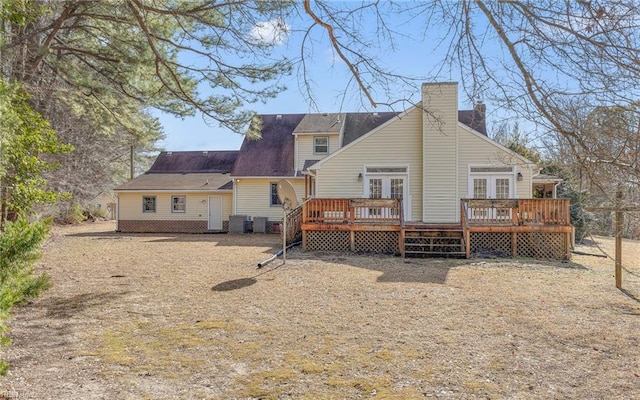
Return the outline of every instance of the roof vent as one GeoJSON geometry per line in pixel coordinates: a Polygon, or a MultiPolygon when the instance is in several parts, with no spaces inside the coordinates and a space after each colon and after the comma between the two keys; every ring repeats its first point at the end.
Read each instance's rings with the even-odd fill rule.
{"type": "Polygon", "coordinates": [[[173,152],[169,151],[165,153],[169,156],[173,154],[171,153],[173,152]]]}
{"type": "Polygon", "coordinates": [[[282,115],[281,114],[277,114],[276,117],[277,121],[278,120],[282,119],[282,115]]]}
{"type": "Polygon", "coordinates": [[[208,151],[203,151],[202,154],[204,155],[208,155],[208,151]]]}
{"type": "Polygon", "coordinates": [[[378,112],[373,112],[373,116],[375,117],[379,116],[378,112]]]}

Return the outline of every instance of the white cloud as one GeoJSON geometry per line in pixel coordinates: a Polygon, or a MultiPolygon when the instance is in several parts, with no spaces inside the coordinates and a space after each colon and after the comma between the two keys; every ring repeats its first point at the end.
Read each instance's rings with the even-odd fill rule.
{"type": "Polygon", "coordinates": [[[254,41],[264,44],[282,45],[286,40],[290,31],[290,27],[281,18],[259,23],[254,26],[250,34],[254,41]]]}

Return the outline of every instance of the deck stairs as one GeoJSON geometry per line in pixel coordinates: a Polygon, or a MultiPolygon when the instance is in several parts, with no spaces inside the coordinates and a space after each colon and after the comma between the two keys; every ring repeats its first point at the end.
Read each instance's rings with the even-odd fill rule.
{"type": "Polygon", "coordinates": [[[438,225],[430,224],[416,224],[404,226],[404,253],[405,257],[442,257],[465,258],[466,256],[463,231],[461,225],[447,224],[438,225]]]}

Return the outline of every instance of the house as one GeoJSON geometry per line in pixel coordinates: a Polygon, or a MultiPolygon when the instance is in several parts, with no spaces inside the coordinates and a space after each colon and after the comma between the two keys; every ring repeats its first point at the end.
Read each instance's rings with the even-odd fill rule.
{"type": "Polygon", "coordinates": [[[98,211],[104,213],[104,217],[109,220],[115,219],[116,199],[113,193],[108,192],[104,191],[101,192],[88,202],[89,206],[98,211]]]}
{"type": "Polygon", "coordinates": [[[200,233],[210,231],[228,231],[228,217],[232,212],[233,187],[230,173],[238,155],[238,151],[203,151],[171,152],[161,152],[148,172],[114,189],[118,196],[118,201],[116,213],[118,232],[171,232],[200,233]]]}
{"type": "MultiPolygon", "coordinates": [[[[118,229],[124,232],[173,232],[177,231],[200,232],[228,230],[231,216],[241,216],[251,222],[256,219],[269,221],[267,231],[277,230],[283,214],[277,194],[277,183],[286,178],[295,189],[300,204],[306,199],[314,199],[307,204],[324,199],[396,199],[401,209],[402,224],[462,224],[461,199],[531,199],[534,181],[538,168],[535,164],[492,140],[486,135],[485,106],[479,103],[473,110],[458,111],[458,87],[456,83],[422,84],[422,102],[404,112],[297,114],[262,115],[262,140],[245,140],[238,152],[163,152],[147,173],[115,189],[118,194],[118,229]]],[[[316,247],[332,241],[337,231],[354,230],[354,223],[348,229],[323,220],[322,224],[304,224],[305,245],[314,234],[316,247]]],[[[501,203],[502,210],[474,209],[473,216],[515,216],[514,211],[501,203]]],[[[344,221],[355,203],[342,209],[322,210],[323,215],[342,215],[344,221]]],[[[381,215],[381,208],[368,205],[360,207],[367,219],[381,215]]],[[[393,228],[400,239],[404,234],[393,228]]],[[[352,247],[356,235],[351,232],[352,247]]],[[[374,242],[388,239],[369,238],[374,242]]],[[[360,224],[356,230],[366,229],[360,224]]]]}

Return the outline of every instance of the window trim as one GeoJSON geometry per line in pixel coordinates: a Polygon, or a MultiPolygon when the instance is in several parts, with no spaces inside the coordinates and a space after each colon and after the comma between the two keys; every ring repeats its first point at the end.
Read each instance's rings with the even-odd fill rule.
{"type": "Polygon", "coordinates": [[[154,196],[144,196],[143,194],[142,199],[142,212],[145,213],[156,213],[157,211],[157,196],[153,195],[154,196]],[[146,208],[145,199],[153,199],[153,210],[149,209],[147,210],[146,208]]]}
{"type": "Polygon", "coordinates": [[[513,165],[479,164],[470,164],[468,167],[468,173],[467,177],[468,181],[467,190],[467,198],[474,198],[474,179],[476,178],[487,179],[487,196],[496,195],[495,179],[509,179],[509,198],[518,198],[517,168],[513,165]]]}
{"type": "Polygon", "coordinates": [[[186,195],[172,195],[171,198],[171,213],[186,213],[186,195]],[[177,204],[174,200],[179,198],[183,198],[183,206],[185,208],[181,210],[176,208],[175,206],[181,204],[178,202],[177,204]]]}
{"type": "Polygon", "coordinates": [[[277,190],[278,182],[270,182],[269,186],[270,190],[269,203],[270,207],[281,207],[282,205],[279,198],[277,194],[277,190]],[[275,198],[275,202],[274,204],[274,200],[275,198]]]}
{"type": "Polygon", "coordinates": [[[329,136],[314,136],[313,139],[313,154],[329,154],[330,144],[329,136]],[[324,139],[326,140],[326,144],[320,145],[318,145],[317,140],[320,139],[324,139]],[[324,147],[326,147],[326,151],[319,151],[317,150],[319,146],[324,147]]]}
{"type": "Polygon", "coordinates": [[[365,174],[368,175],[408,175],[408,166],[377,166],[365,166],[365,174]]]}

